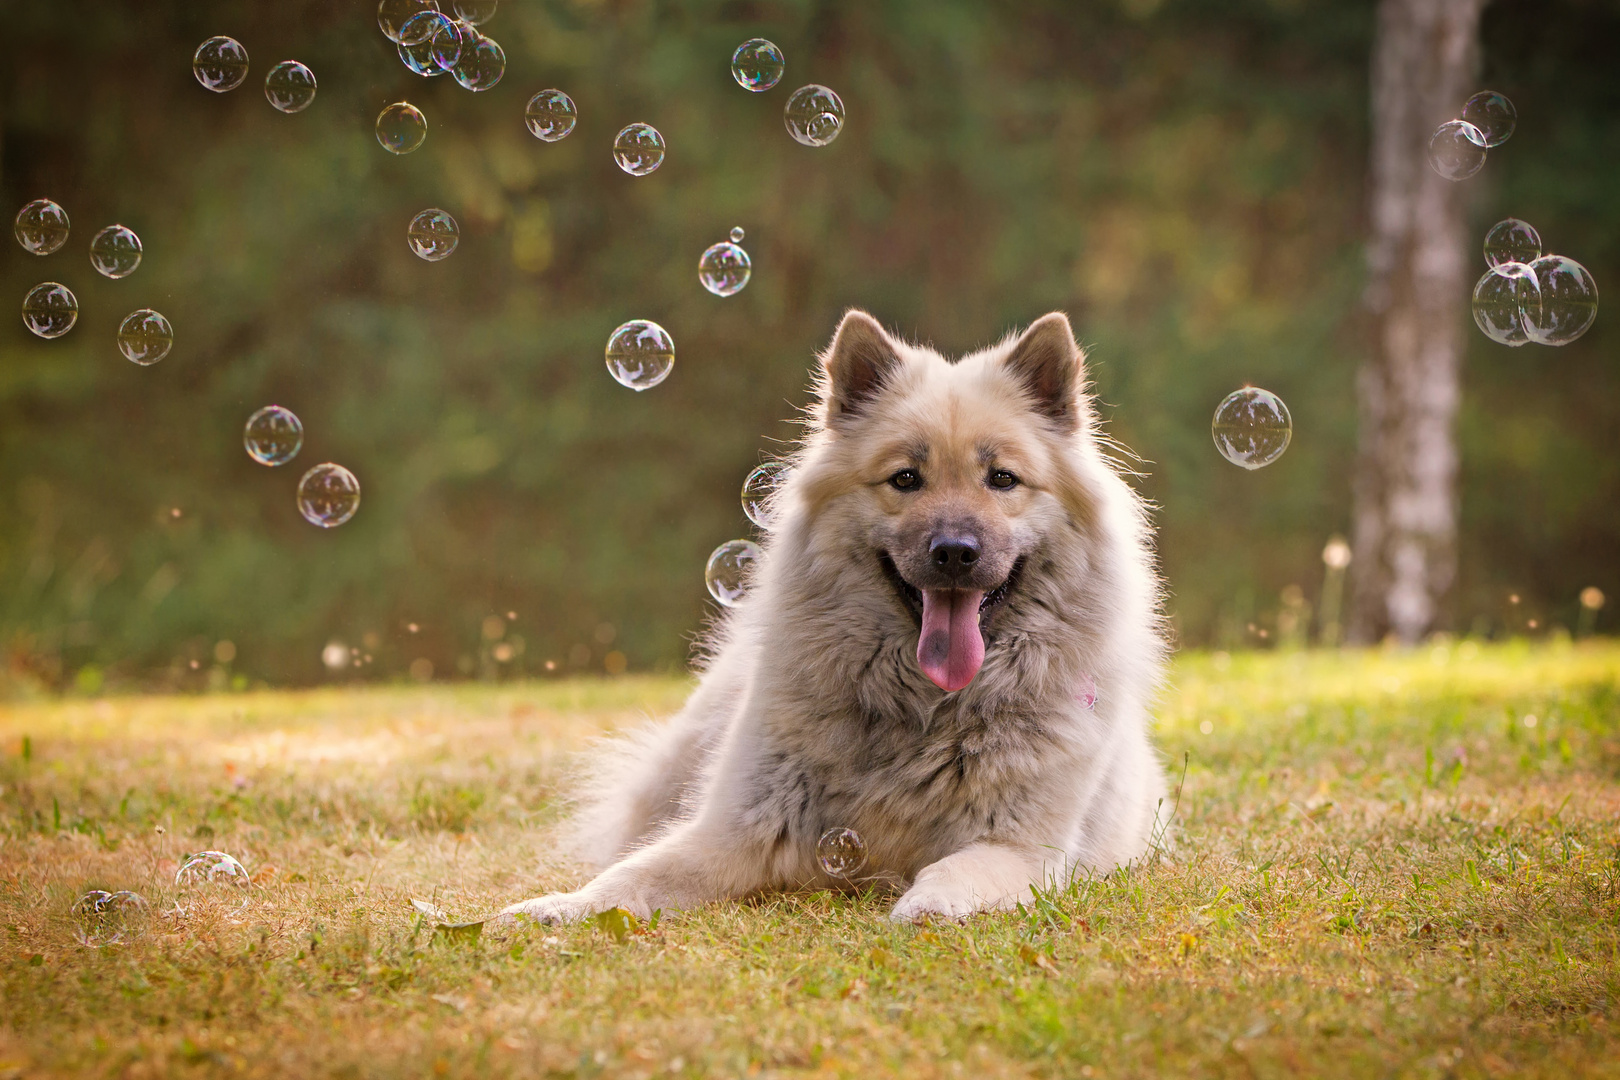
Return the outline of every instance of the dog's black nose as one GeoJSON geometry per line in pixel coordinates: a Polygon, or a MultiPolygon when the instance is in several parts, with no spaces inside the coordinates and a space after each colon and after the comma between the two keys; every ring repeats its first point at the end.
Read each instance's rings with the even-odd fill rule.
{"type": "Polygon", "coordinates": [[[935,537],[930,544],[930,557],[934,566],[949,573],[968,571],[977,561],[980,554],[979,541],[974,537],[966,534],[954,535],[947,534],[935,537]]]}

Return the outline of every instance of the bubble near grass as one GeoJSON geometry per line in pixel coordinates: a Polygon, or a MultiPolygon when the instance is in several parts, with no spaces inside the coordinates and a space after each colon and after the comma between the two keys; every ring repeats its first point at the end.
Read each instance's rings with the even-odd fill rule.
{"type": "Polygon", "coordinates": [[[1496,264],[1481,277],[1472,291],[1471,308],[1476,325],[1491,340],[1512,347],[1522,346],[1530,340],[1528,323],[1530,311],[1540,306],[1540,288],[1534,271],[1526,263],[1509,261],[1496,264]]]}
{"type": "Polygon", "coordinates": [[[735,242],[724,241],[708,247],[700,257],[699,272],[700,282],[706,290],[717,296],[724,297],[732,296],[747,285],[751,277],[751,261],[746,251],[735,242]]]}
{"type": "Polygon", "coordinates": [[[49,199],[36,199],[25,205],[18,213],[14,222],[14,234],[24,250],[37,255],[48,255],[60,249],[68,239],[70,228],[69,216],[60,205],[49,199]]]}
{"type": "Polygon", "coordinates": [[[114,892],[93,890],[78,898],[71,911],[76,941],[87,948],[101,948],[130,941],[145,933],[151,914],[147,901],[140,894],[126,890],[114,892]]]}
{"type": "Polygon", "coordinates": [[[117,341],[119,349],[126,359],[140,366],[150,366],[164,359],[171,350],[174,338],[171,324],[167,318],[155,310],[144,308],[132,312],[122,320],[117,332],[117,341]]]}
{"type": "Polygon", "coordinates": [[[1429,162],[1434,171],[1446,179],[1453,181],[1461,181],[1475,175],[1484,164],[1487,154],[1485,136],[1472,124],[1462,120],[1451,120],[1439,126],[1434,133],[1429,144],[1429,162]]]}
{"type": "Polygon", "coordinates": [[[376,135],[380,145],[389,152],[398,155],[410,153],[419,148],[425,140],[427,132],[427,124],[421,111],[407,102],[398,102],[388,106],[379,114],[376,124],[376,135]]]}
{"type": "Polygon", "coordinates": [[[1483,91],[1468,98],[1460,119],[1471,124],[1482,134],[1486,147],[1494,148],[1508,140],[1515,130],[1517,115],[1515,106],[1505,95],[1494,91],[1483,91]]]}
{"type": "Polygon", "coordinates": [[[506,58],[502,48],[495,40],[486,36],[480,36],[472,48],[462,48],[459,59],[450,71],[458,84],[471,91],[478,92],[486,91],[498,84],[504,75],[506,67],[506,58]]]}
{"type": "Polygon", "coordinates": [[[33,333],[41,338],[52,339],[60,337],[72,329],[78,319],[79,307],[76,297],[66,286],[53,282],[46,282],[33,287],[25,296],[22,306],[22,315],[25,326],[33,333]]]}
{"type": "Polygon", "coordinates": [[[1532,308],[1527,306],[1525,326],[1529,339],[1539,344],[1554,346],[1566,345],[1581,337],[1595,321],[1598,307],[1598,295],[1595,280],[1582,264],[1563,256],[1548,253],[1528,265],[1537,285],[1540,303],[1532,308]]]}
{"type": "Polygon", "coordinates": [[[379,28],[392,41],[396,43],[400,42],[404,25],[412,18],[424,12],[439,12],[439,7],[435,0],[381,0],[378,6],[377,15],[379,28]]]}
{"type": "Polygon", "coordinates": [[[664,161],[666,149],[665,140],[659,131],[650,124],[637,122],[628,125],[619,131],[615,138],[613,149],[613,156],[616,163],[623,171],[632,176],[646,176],[659,168],[664,161]]]}
{"type": "Polygon", "coordinates": [[[354,474],[342,466],[332,463],[324,463],[313,467],[304,474],[298,485],[297,501],[300,512],[309,522],[323,528],[334,528],[347,522],[353,517],[360,503],[360,486],[354,474]]]}
{"type": "Polygon", "coordinates": [[[762,38],[755,38],[744,42],[735,50],[731,60],[731,71],[737,83],[745,89],[754,92],[764,92],[776,86],[784,73],[785,63],[782,52],[774,43],[762,38]]]}
{"type": "Polygon", "coordinates": [[[204,41],[197,49],[193,58],[193,72],[199,83],[206,88],[217,93],[227,92],[240,86],[247,76],[249,65],[248,54],[244,47],[234,39],[227,36],[215,36],[204,41]]]}
{"type": "Polygon", "coordinates": [[[753,469],[745,479],[741,492],[741,504],[748,519],[760,528],[768,527],[772,512],[770,500],[786,474],[785,465],[781,462],[768,462],[753,469]]]}
{"type": "Polygon", "coordinates": [[[568,94],[556,89],[545,89],[534,95],[526,107],[525,122],[530,133],[542,141],[555,142],[567,137],[574,129],[577,122],[577,107],[568,94]]]}
{"type": "Polygon", "coordinates": [[[1488,265],[1493,267],[1508,262],[1531,263],[1541,255],[1541,239],[1535,229],[1524,221],[1514,218],[1507,218],[1493,226],[1486,234],[1483,246],[1484,256],[1488,265]]]}
{"type": "Polygon", "coordinates": [[[719,545],[710,555],[705,568],[705,582],[710,595],[724,607],[735,607],[747,590],[751,576],[761,556],[761,549],[754,542],[744,539],[736,539],[719,545]]]}
{"type": "Polygon", "coordinates": [[[436,207],[421,211],[413,218],[407,229],[408,244],[412,252],[426,261],[436,262],[446,258],[456,250],[459,242],[459,230],[456,220],[447,212],[436,207]]]}
{"type": "Polygon", "coordinates": [[[239,908],[246,906],[251,882],[248,872],[237,858],[223,851],[209,850],[190,854],[185,857],[176,873],[175,884],[180,893],[177,909],[183,912],[202,906],[222,905],[239,908]]]}
{"type": "Polygon", "coordinates": [[[1246,469],[1255,470],[1271,463],[1281,456],[1291,441],[1291,418],[1285,405],[1276,395],[1257,387],[1245,387],[1227,396],[1219,405],[1212,421],[1212,436],[1219,452],[1230,462],[1246,469]]]}
{"type": "Polygon", "coordinates": [[[120,224],[114,224],[99,231],[92,239],[90,246],[90,258],[93,266],[98,272],[111,279],[119,279],[129,276],[137,269],[142,259],[143,246],[138,236],[130,229],[120,224]]]}
{"type": "Polygon", "coordinates": [[[293,114],[303,111],[314,101],[317,88],[316,78],[310,68],[296,60],[287,60],[274,65],[266,76],[265,93],[267,100],[275,109],[286,114],[293,114]]]}
{"type": "Polygon", "coordinates": [[[267,466],[281,466],[293,460],[302,448],[304,431],[300,420],[292,411],[278,405],[270,405],[255,411],[244,427],[244,448],[254,461],[267,466]]]}
{"type": "Polygon", "coordinates": [[[672,369],[676,357],[672,337],[659,324],[646,320],[631,320],[617,327],[610,336],[605,352],[606,365],[613,378],[622,385],[637,391],[649,389],[664,381],[672,369]]]}
{"type": "Polygon", "coordinates": [[[784,107],[784,121],[789,134],[804,146],[819,147],[829,144],[840,134],[845,120],[844,106],[838,95],[827,87],[811,83],[793,92],[784,107]]]}
{"type": "Polygon", "coordinates": [[[864,840],[856,830],[845,828],[833,828],[824,832],[817,842],[816,853],[818,864],[824,872],[835,878],[847,879],[863,870],[867,860],[867,848],[864,840]]]}

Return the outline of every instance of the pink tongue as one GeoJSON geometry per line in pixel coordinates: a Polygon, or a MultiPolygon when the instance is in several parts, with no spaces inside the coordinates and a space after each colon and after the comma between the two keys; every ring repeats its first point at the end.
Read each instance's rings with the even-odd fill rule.
{"type": "Polygon", "coordinates": [[[979,628],[978,611],[984,595],[983,591],[949,590],[924,590],[922,626],[917,654],[919,665],[932,681],[949,693],[959,690],[970,684],[984,660],[984,642],[979,628]]]}

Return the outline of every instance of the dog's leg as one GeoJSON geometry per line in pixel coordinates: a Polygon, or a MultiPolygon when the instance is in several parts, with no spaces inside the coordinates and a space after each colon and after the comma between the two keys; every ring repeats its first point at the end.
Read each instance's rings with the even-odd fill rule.
{"type": "Polygon", "coordinates": [[[1060,870],[1054,861],[1029,848],[987,841],[974,843],[923,868],[891,912],[891,918],[898,921],[918,920],[930,916],[959,919],[981,911],[1004,910],[1031,899],[1031,886],[1060,870]]]}

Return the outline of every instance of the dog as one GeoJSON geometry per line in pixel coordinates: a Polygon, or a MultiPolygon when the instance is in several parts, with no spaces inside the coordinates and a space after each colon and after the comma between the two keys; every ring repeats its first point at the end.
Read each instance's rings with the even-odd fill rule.
{"type": "Polygon", "coordinates": [[[806,432],[769,504],[767,536],[748,591],[714,631],[701,680],[677,716],[613,746],[586,785],[572,821],[580,857],[601,871],[579,890],[514,903],[501,916],[558,924],[620,907],[640,916],[763,892],[889,883],[903,890],[891,912],[895,920],[954,919],[1030,901],[1033,889],[1085,871],[1106,872],[1143,856],[1164,824],[1164,771],[1150,740],[1150,704],[1161,680],[1166,648],[1148,514],[1101,434],[1084,375],[1084,358],[1065,315],[1052,313],[998,344],[955,361],[891,336],[866,312],[850,310],[822,357],[806,432]],[[865,841],[866,867],[849,879],[817,860],[818,839],[830,829],[852,829],[865,841]]]}

